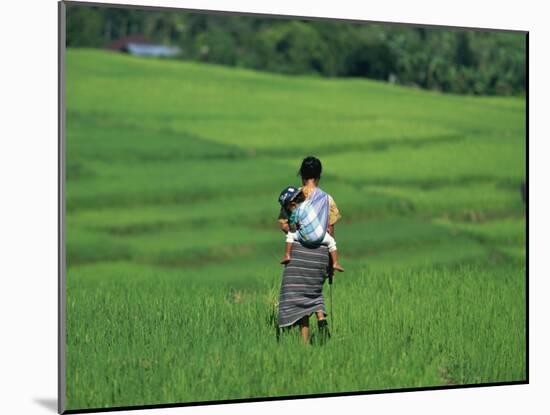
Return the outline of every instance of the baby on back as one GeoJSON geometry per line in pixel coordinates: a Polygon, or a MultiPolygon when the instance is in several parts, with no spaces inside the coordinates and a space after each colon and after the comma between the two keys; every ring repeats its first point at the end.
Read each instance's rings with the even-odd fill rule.
{"type": "Polygon", "coordinates": [[[332,265],[335,270],[342,272],[345,270],[338,261],[336,241],[328,231],[329,217],[329,196],[319,188],[316,188],[314,193],[307,198],[304,195],[303,191],[299,188],[288,186],[281,193],[278,200],[281,206],[286,212],[289,218],[288,223],[289,227],[287,232],[284,258],[279,262],[282,264],[287,264],[292,260],[290,256],[292,245],[295,241],[299,242],[306,246],[315,247],[322,245],[327,246],[332,260],[332,265]]]}

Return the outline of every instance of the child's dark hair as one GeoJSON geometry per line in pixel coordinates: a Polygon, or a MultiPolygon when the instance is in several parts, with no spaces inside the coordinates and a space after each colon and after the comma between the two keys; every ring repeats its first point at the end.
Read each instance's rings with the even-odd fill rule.
{"type": "Polygon", "coordinates": [[[305,201],[305,196],[303,192],[301,190],[292,201],[298,204],[301,203],[305,201]]]}
{"type": "Polygon", "coordinates": [[[298,191],[300,192],[291,200],[288,200],[283,206],[287,213],[290,213],[289,207],[290,209],[290,204],[293,203],[299,204],[305,201],[305,196],[303,192],[302,191],[298,191]]]}
{"type": "Polygon", "coordinates": [[[322,169],[322,165],[320,160],[313,156],[307,156],[302,162],[300,169],[298,173],[301,176],[302,180],[315,179],[319,180],[321,176],[322,169]]]}

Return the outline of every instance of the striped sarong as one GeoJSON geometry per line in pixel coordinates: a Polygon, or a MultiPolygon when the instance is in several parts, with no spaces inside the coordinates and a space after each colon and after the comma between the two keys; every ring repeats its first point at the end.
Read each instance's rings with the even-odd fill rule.
{"type": "Polygon", "coordinates": [[[318,311],[323,311],[326,315],[322,288],[329,264],[328,248],[324,246],[313,248],[306,247],[297,242],[292,245],[291,257],[291,261],[286,265],[283,274],[279,302],[279,308],[278,323],[279,327],[284,327],[292,325],[303,317],[308,316],[318,311]]]}

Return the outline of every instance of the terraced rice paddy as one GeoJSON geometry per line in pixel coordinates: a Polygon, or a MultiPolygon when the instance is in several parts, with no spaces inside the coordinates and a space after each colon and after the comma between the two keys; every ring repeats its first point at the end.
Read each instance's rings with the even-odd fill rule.
{"type": "Polygon", "coordinates": [[[70,409],[232,399],[521,380],[525,378],[525,210],[519,187],[525,176],[525,98],[451,96],[365,80],[283,76],[195,63],[141,59],[83,48],[67,52],[67,199],[67,402],[70,409]],[[323,160],[324,172],[320,186],[334,197],[343,215],[335,230],[345,274],[335,276],[333,338],[324,347],[303,345],[293,333],[276,342],[274,320],[282,269],[278,262],[283,250],[283,236],[277,227],[277,196],[285,185],[299,185],[296,173],[303,157],[312,154],[323,160]]]}

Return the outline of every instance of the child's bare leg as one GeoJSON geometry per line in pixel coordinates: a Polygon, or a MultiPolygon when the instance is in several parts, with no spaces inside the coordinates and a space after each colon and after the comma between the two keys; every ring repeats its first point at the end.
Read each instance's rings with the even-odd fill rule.
{"type": "Polygon", "coordinates": [[[316,314],[318,321],[323,320],[325,319],[325,315],[323,311],[317,311],[316,314]]]}
{"type": "Polygon", "coordinates": [[[300,323],[301,333],[303,341],[305,344],[309,344],[309,316],[305,316],[301,319],[300,323]]]}
{"type": "Polygon", "coordinates": [[[286,242],[285,245],[285,253],[281,261],[279,262],[282,264],[286,264],[290,262],[290,255],[293,243],[291,242],[286,242]]]}
{"type": "Polygon", "coordinates": [[[340,272],[344,272],[344,268],[342,267],[338,261],[337,249],[332,251],[329,251],[332,261],[332,268],[340,272]]]}
{"type": "Polygon", "coordinates": [[[335,239],[327,232],[325,235],[322,243],[328,247],[333,269],[343,273],[344,269],[340,264],[339,265],[338,259],[336,243],[335,239]]]}

